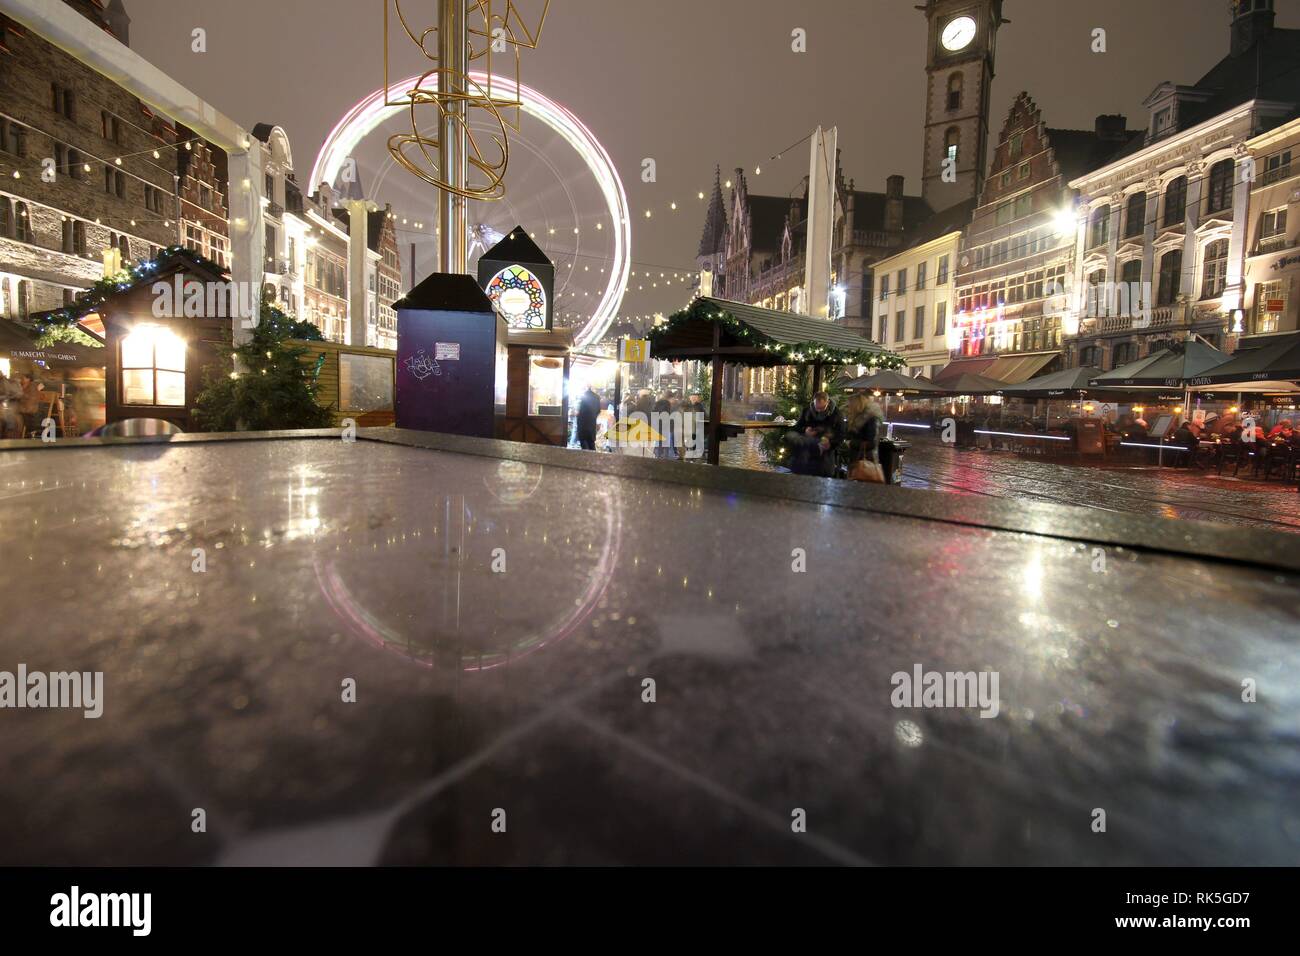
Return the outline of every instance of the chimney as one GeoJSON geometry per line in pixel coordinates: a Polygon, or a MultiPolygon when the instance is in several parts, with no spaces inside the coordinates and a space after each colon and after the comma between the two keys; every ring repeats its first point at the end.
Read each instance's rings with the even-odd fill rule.
{"type": "Polygon", "coordinates": [[[904,179],[902,175],[894,174],[887,179],[883,229],[887,232],[901,232],[903,228],[904,197],[904,179]]]}
{"type": "Polygon", "coordinates": [[[1095,124],[1095,133],[1098,139],[1106,141],[1123,141],[1126,137],[1127,129],[1126,116],[1119,114],[1103,114],[1097,116],[1095,124]]]}
{"type": "Polygon", "coordinates": [[[1231,11],[1232,16],[1231,55],[1237,57],[1249,51],[1262,41],[1273,30],[1275,15],[1273,0],[1232,0],[1231,11]]]}

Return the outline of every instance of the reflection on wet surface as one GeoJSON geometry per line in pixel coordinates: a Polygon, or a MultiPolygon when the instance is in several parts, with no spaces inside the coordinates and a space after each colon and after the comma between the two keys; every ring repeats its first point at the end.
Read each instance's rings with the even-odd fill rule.
{"type": "Polygon", "coordinates": [[[0,495],[46,489],[0,504],[0,535],[13,601],[0,640],[0,668],[103,670],[106,704],[99,721],[56,710],[0,710],[0,863],[382,862],[521,863],[735,862],[844,863],[1295,863],[1300,857],[1296,579],[1253,569],[1110,549],[1104,572],[1095,572],[1093,550],[1076,543],[552,467],[372,443],[304,440],[6,453],[0,495]],[[929,671],[998,671],[1001,710],[990,720],[969,709],[897,709],[890,704],[891,675],[921,665],[929,671]],[[189,832],[192,808],[207,809],[209,833],[189,832]],[[507,835],[490,831],[492,809],[508,811],[507,835]],[[1089,829],[1095,807],[1107,809],[1108,834],[1089,829]],[[790,831],[792,809],[807,811],[808,833],[790,831]],[[1241,702],[1243,679],[1258,684],[1258,702],[1241,702]],[[344,680],[355,680],[356,703],[340,699],[344,680]]]}
{"type": "MultiPolygon", "coordinates": [[[[1180,519],[1190,519],[1300,533],[1300,498],[1295,485],[1251,480],[1244,476],[1192,468],[1155,468],[1139,459],[1104,466],[979,450],[960,450],[908,433],[910,447],[904,457],[904,486],[968,495],[979,495],[1084,506],[1101,510],[1180,519]]],[[[720,454],[721,464],[754,470],[771,470],[762,457],[756,432],[724,442],[720,454]]]]}

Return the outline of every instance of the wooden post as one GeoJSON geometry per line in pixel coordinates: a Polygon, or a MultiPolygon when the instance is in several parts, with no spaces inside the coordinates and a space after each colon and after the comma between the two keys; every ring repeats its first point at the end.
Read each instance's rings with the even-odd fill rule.
{"type": "Polygon", "coordinates": [[[722,414],[722,389],[723,363],[721,355],[717,352],[721,343],[721,326],[717,323],[713,323],[713,346],[711,388],[708,439],[708,462],[712,465],[718,465],[722,432],[721,422],[722,414]]]}
{"type": "Polygon", "coordinates": [[[814,394],[822,389],[822,363],[816,360],[813,364],[813,373],[812,390],[814,394]]]}

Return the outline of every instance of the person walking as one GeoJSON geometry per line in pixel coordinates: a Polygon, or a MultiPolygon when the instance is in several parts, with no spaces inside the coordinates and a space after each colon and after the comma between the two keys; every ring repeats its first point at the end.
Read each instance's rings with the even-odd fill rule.
{"type": "Polygon", "coordinates": [[[806,407],[787,438],[792,447],[790,470],[795,473],[828,477],[833,477],[835,466],[835,450],[844,437],[844,423],[840,411],[827,392],[818,390],[810,404],[806,407]]]}
{"type": "Polygon", "coordinates": [[[581,448],[585,450],[595,450],[595,443],[598,421],[601,409],[600,398],[593,385],[589,383],[586,390],[581,397],[577,414],[577,423],[576,427],[578,442],[581,448]]]}

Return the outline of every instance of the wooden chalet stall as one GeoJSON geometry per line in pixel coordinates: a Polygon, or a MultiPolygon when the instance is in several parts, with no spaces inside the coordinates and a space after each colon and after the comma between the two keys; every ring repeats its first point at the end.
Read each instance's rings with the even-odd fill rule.
{"type": "Polygon", "coordinates": [[[394,389],[396,352],[392,350],[313,340],[291,340],[291,344],[307,349],[302,362],[314,370],[318,386],[317,403],[332,410],[336,424],[349,417],[362,427],[394,425],[394,389]]]}
{"type": "Polygon", "coordinates": [[[901,367],[905,362],[898,355],[830,321],[711,297],[697,297],[689,306],[649,333],[652,359],[711,361],[712,383],[708,422],[708,461],[718,465],[720,443],[730,429],[744,424],[722,422],[722,383],[724,362],[750,367],[811,366],[814,391],[821,388],[824,369],[829,366],[901,367]]]}
{"type": "Polygon", "coordinates": [[[498,416],[497,437],[507,440],[564,446],[568,443],[569,380],[571,364],[572,329],[537,330],[511,329],[507,336],[506,403],[504,416],[498,416]]]}

